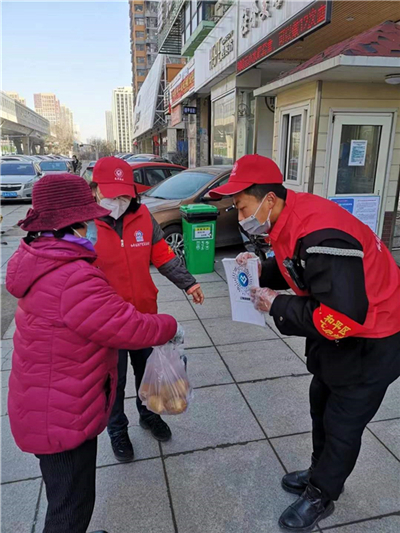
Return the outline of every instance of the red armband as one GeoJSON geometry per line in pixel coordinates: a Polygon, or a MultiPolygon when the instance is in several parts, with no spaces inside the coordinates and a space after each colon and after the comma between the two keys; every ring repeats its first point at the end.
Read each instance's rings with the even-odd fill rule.
{"type": "Polygon", "coordinates": [[[313,322],[317,330],[325,337],[330,340],[338,340],[357,335],[367,329],[365,327],[351,319],[347,316],[322,304],[321,304],[319,308],[315,309],[313,316],[313,322]]]}
{"type": "Polygon", "coordinates": [[[162,239],[152,246],[151,257],[151,261],[156,268],[160,267],[167,263],[176,257],[176,256],[171,247],[164,239],[162,239]]]}

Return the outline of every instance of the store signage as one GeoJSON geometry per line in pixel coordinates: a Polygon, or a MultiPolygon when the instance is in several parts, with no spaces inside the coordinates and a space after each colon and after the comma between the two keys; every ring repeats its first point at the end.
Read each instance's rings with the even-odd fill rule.
{"type": "Polygon", "coordinates": [[[183,114],[186,115],[196,115],[197,113],[197,107],[191,106],[184,106],[183,109],[183,114]]]}
{"type": "Polygon", "coordinates": [[[274,9],[278,9],[282,8],[284,0],[253,0],[249,8],[246,7],[242,13],[241,28],[241,33],[244,38],[251,30],[251,28],[255,28],[259,26],[260,22],[273,17],[274,9]]]}
{"type": "Polygon", "coordinates": [[[331,0],[317,0],[309,5],[278,27],[272,31],[262,40],[237,60],[237,73],[241,73],[269,57],[320,27],[330,22],[331,14],[331,0]]]}
{"type": "Polygon", "coordinates": [[[182,122],[182,107],[183,106],[179,105],[172,108],[171,113],[171,126],[173,127],[182,122]]]}
{"type": "Polygon", "coordinates": [[[209,65],[210,71],[214,68],[226,57],[234,50],[234,30],[233,30],[225,36],[220,38],[213,46],[210,51],[210,58],[209,65]]]}
{"type": "Polygon", "coordinates": [[[195,75],[194,60],[192,59],[180,72],[174,79],[171,83],[170,88],[171,99],[171,103],[172,107],[176,106],[179,103],[193,91],[195,83],[195,75]]]}

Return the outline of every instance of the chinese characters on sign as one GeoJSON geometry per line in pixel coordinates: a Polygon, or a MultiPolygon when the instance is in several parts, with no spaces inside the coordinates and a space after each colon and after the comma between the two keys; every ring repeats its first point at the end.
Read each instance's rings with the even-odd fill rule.
{"type": "Polygon", "coordinates": [[[368,141],[366,140],[351,140],[351,144],[350,151],[348,166],[365,166],[366,155],[367,151],[367,147],[368,141]]]}
{"type": "Polygon", "coordinates": [[[250,32],[251,28],[258,27],[259,21],[262,21],[273,16],[273,9],[271,8],[280,9],[283,4],[283,0],[254,0],[250,3],[252,4],[251,8],[245,9],[242,16],[242,21],[241,28],[242,36],[246,36],[250,32]]]}
{"type": "Polygon", "coordinates": [[[234,40],[233,36],[235,32],[233,30],[225,36],[219,39],[210,50],[210,57],[209,66],[210,70],[216,67],[219,62],[220,62],[234,50],[234,40]]]}
{"type": "Polygon", "coordinates": [[[272,32],[259,44],[239,59],[237,63],[237,72],[240,73],[255,65],[259,62],[277,52],[284,47],[299,39],[317,28],[330,22],[330,3],[326,0],[315,2],[300,12],[297,16],[292,18],[286,23],[272,32]]]}
{"type": "Polygon", "coordinates": [[[335,319],[332,314],[328,314],[320,320],[321,328],[326,336],[336,339],[343,339],[347,335],[349,335],[351,331],[350,327],[345,325],[340,321],[335,319]]]}
{"type": "Polygon", "coordinates": [[[181,82],[178,86],[171,91],[171,103],[173,107],[177,102],[182,99],[182,97],[192,89],[194,88],[195,78],[195,74],[193,69],[181,82]]]}
{"type": "Polygon", "coordinates": [[[197,113],[197,107],[193,106],[184,106],[183,109],[183,114],[186,115],[196,115],[197,113]]]}

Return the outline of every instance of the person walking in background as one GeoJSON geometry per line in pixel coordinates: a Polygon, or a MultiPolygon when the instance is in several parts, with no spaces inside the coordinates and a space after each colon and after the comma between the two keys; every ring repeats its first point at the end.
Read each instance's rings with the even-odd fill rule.
{"type": "Polygon", "coordinates": [[[101,271],[93,265],[95,260],[96,226],[93,220],[110,212],[95,203],[85,179],[69,174],[43,177],[33,188],[33,207],[19,224],[28,234],[10,260],[7,271],[6,285],[9,292],[18,299],[12,368],[9,383],[8,409],[12,433],[20,450],[35,454],[39,459],[48,501],[44,533],[86,533],[95,504],[95,485],[97,437],[106,427],[114,401],[117,381],[118,347],[139,350],[150,345],[164,345],[176,335],[178,327],[175,319],[167,315],[142,314],[116,294],[101,271]]]}
{"type": "MultiPolygon", "coordinates": [[[[133,304],[141,312],[157,314],[157,291],[150,273],[150,263],[154,264],[160,272],[181,289],[192,296],[195,303],[203,303],[204,297],[199,284],[181,263],[163,237],[163,232],[145,205],[141,205],[134,186],[131,166],[123,160],[113,157],[99,159],[93,171],[92,191],[99,204],[111,211],[110,215],[97,220],[98,238],[96,249],[98,256],[96,264],[104,273],[112,286],[124,300],[133,304]]],[[[124,411],[124,403],[128,361],[128,355],[135,375],[136,392],[139,391],[147,360],[152,351],[151,347],[154,343],[150,341],[148,345],[139,351],[127,350],[122,344],[119,352],[117,396],[108,425],[108,429],[114,454],[118,461],[127,462],[134,460],[133,447],[128,434],[128,419],[124,411]]],[[[148,410],[142,403],[137,393],[136,403],[140,418],[141,427],[149,430],[158,441],[168,441],[171,437],[170,427],[157,415],[148,410]]]]}
{"type": "Polygon", "coordinates": [[[72,170],[74,174],[80,175],[81,170],[82,168],[82,164],[80,160],[79,161],[76,155],[73,155],[72,162],[71,161],[72,170]]]}
{"type": "MultiPolygon", "coordinates": [[[[311,531],[319,521],[331,514],[347,479],[353,470],[360,451],[363,432],[378,410],[389,385],[400,376],[400,271],[389,251],[371,229],[335,203],[316,195],[296,192],[284,188],[282,174],[273,160],[255,154],[242,157],[235,164],[228,183],[209,192],[211,197],[232,196],[238,212],[239,222],[248,233],[255,235],[269,235],[276,256],[259,263],[260,288],[251,287],[251,296],[256,309],[272,316],[281,334],[306,337],[307,368],[314,375],[310,387],[313,451],[310,468],[285,475],[282,480],[282,489],[300,496],[281,516],[278,524],[284,529],[295,532],[311,531]],[[296,295],[280,295],[276,290],[292,288],[296,295]]],[[[244,264],[255,254],[244,253],[237,257],[237,263],[244,264]]]]}

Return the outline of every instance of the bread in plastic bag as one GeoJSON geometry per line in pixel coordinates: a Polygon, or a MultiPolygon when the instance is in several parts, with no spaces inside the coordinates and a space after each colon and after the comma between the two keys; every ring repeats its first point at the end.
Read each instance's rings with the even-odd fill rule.
{"type": "Polygon", "coordinates": [[[166,345],[155,347],[152,352],[147,361],[145,371],[139,391],[139,396],[145,406],[151,411],[160,415],[175,415],[183,413],[187,408],[193,392],[189,382],[186,370],[186,358],[183,354],[183,348],[168,342],[166,345]]]}

